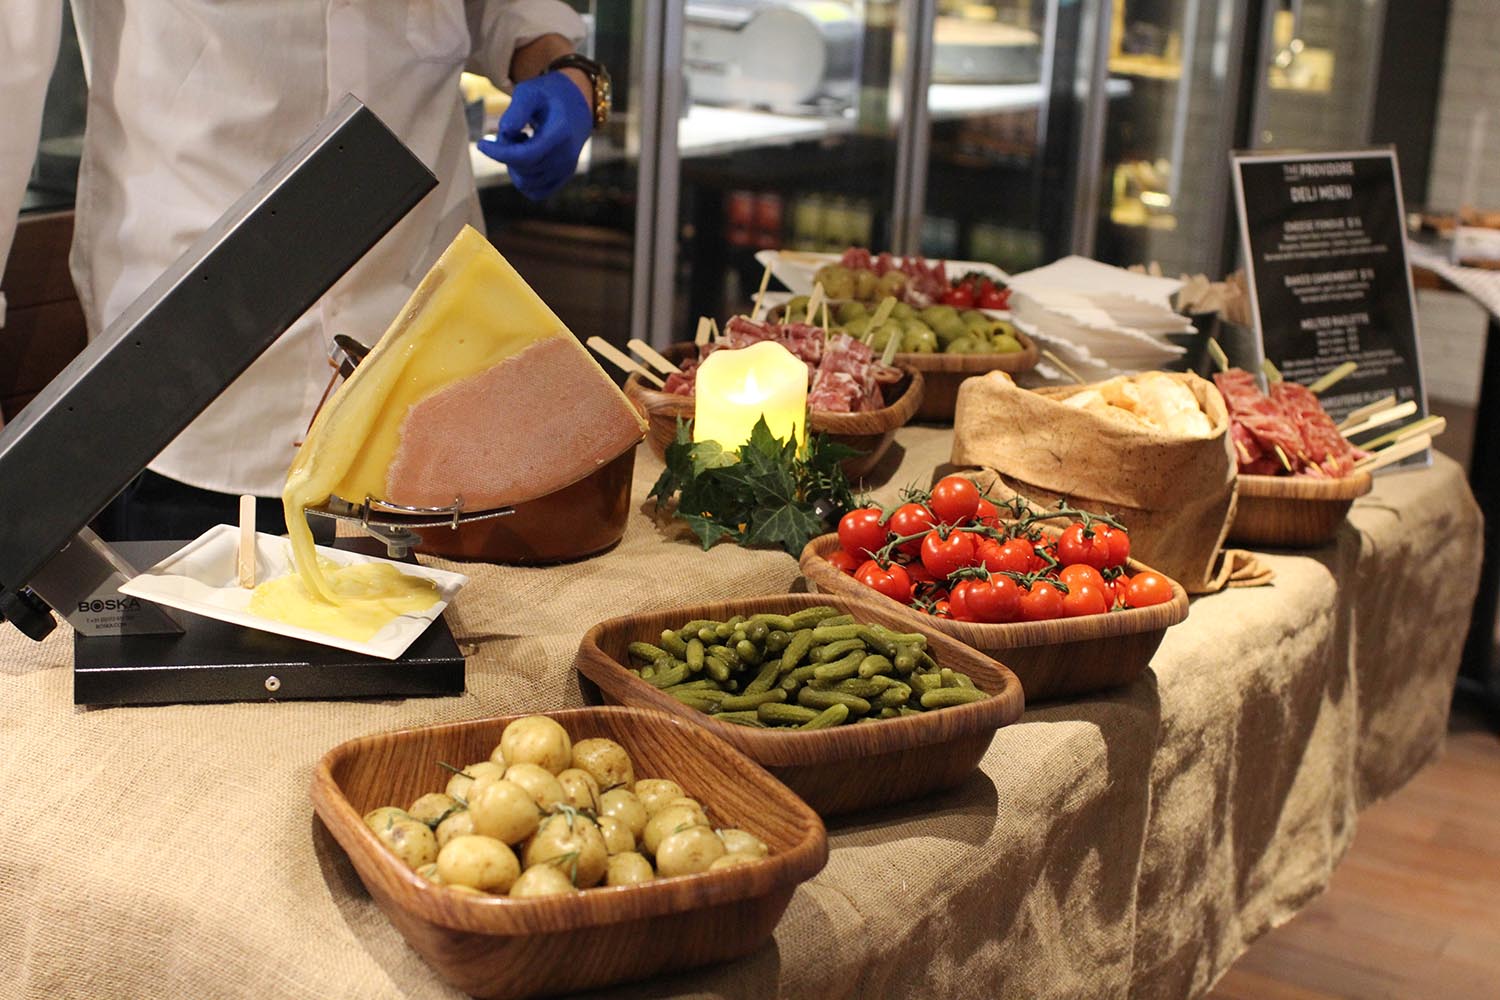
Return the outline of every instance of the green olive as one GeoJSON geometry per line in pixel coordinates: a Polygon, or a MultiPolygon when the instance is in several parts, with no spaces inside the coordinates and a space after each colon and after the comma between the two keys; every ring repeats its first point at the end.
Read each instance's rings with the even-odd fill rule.
{"type": "Polygon", "coordinates": [[[845,324],[868,315],[868,309],[863,302],[856,300],[849,300],[838,304],[833,311],[836,321],[845,324]]]}
{"type": "Polygon", "coordinates": [[[966,354],[985,353],[989,350],[987,342],[978,337],[972,336],[964,336],[950,342],[945,349],[945,353],[956,354],[966,354]]]}
{"type": "Polygon", "coordinates": [[[910,353],[936,353],[939,349],[939,344],[935,333],[930,329],[924,326],[919,329],[908,327],[903,337],[901,350],[910,353]]]}
{"type": "Polygon", "coordinates": [[[872,271],[862,269],[854,273],[852,298],[864,301],[869,301],[877,297],[879,285],[879,277],[872,271]]]}
{"type": "Polygon", "coordinates": [[[796,295],[786,302],[783,311],[783,320],[791,322],[801,322],[805,317],[810,299],[808,295],[796,295]]]}
{"type": "Polygon", "coordinates": [[[1008,334],[1000,334],[993,339],[992,344],[994,352],[1003,354],[1016,353],[1024,350],[1023,345],[1014,337],[1008,334]]]}

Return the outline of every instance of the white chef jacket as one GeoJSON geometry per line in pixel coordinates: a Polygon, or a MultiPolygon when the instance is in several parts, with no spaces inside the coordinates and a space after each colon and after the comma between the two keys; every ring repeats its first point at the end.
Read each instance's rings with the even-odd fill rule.
{"type": "MultiPolygon", "coordinates": [[[[466,222],[482,229],[457,79],[469,67],[507,88],[512,51],[543,34],[558,33],[580,44],[585,30],[577,13],[554,0],[74,0],[75,18],[90,87],[84,151],[79,176],[71,267],[91,337],[97,335],[282,155],[299,143],[348,92],[362,99],[436,175],[440,184],[156,458],[150,469],[193,486],[226,492],[277,496],[331,372],[327,362],[335,333],[374,344],[431,264],[466,222]]],[[[4,0],[0,21],[0,267],[10,247],[20,197],[35,155],[42,99],[57,49],[62,0],[4,0]]],[[[204,343],[211,346],[215,331],[203,329],[204,343]]]]}

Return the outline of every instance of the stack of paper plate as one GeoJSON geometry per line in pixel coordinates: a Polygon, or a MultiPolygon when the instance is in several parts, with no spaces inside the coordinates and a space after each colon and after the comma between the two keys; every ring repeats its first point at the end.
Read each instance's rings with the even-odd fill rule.
{"type": "Polygon", "coordinates": [[[1170,297],[1181,286],[1178,280],[1138,274],[1073,255],[1041,268],[1012,277],[1011,313],[1016,326],[1037,340],[1086,379],[1105,378],[1116,374],[1159,368],[1181,356],[1185,349],[1169,340],[1167,334],[1193,333],[1192,323],[1171,308],[1170,297]]]}

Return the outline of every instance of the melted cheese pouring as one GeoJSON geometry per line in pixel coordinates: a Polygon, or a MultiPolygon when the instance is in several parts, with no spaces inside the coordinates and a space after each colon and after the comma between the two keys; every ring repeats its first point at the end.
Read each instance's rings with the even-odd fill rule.
{"type": "Polygon", "coordinates": [[[356,641],[368,641],[400,615],[422,613],[440,598],[437,586],[430,580],[401,573],[397,567],[388,563],[364,563],[342,566],[320,558],[317,562],[319,576],[333,598],[333,602],[316,598],[309,592],[301,575],[290,574],[261,583],[252,594],[250,607],[253,612],[269,619],[356,641]]]}

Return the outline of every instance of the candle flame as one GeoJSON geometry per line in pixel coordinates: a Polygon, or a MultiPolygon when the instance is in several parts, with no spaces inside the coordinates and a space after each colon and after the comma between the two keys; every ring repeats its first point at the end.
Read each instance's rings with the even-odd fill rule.
{"type": "Polygon", "coordinates": [[[726,399],[738,405],[747,405],[765,401],[768,394],[759,384],[755,376],[755,372],[752,368],[746,372],[745,380],[737,392],[726,393],[726,399]]]}

